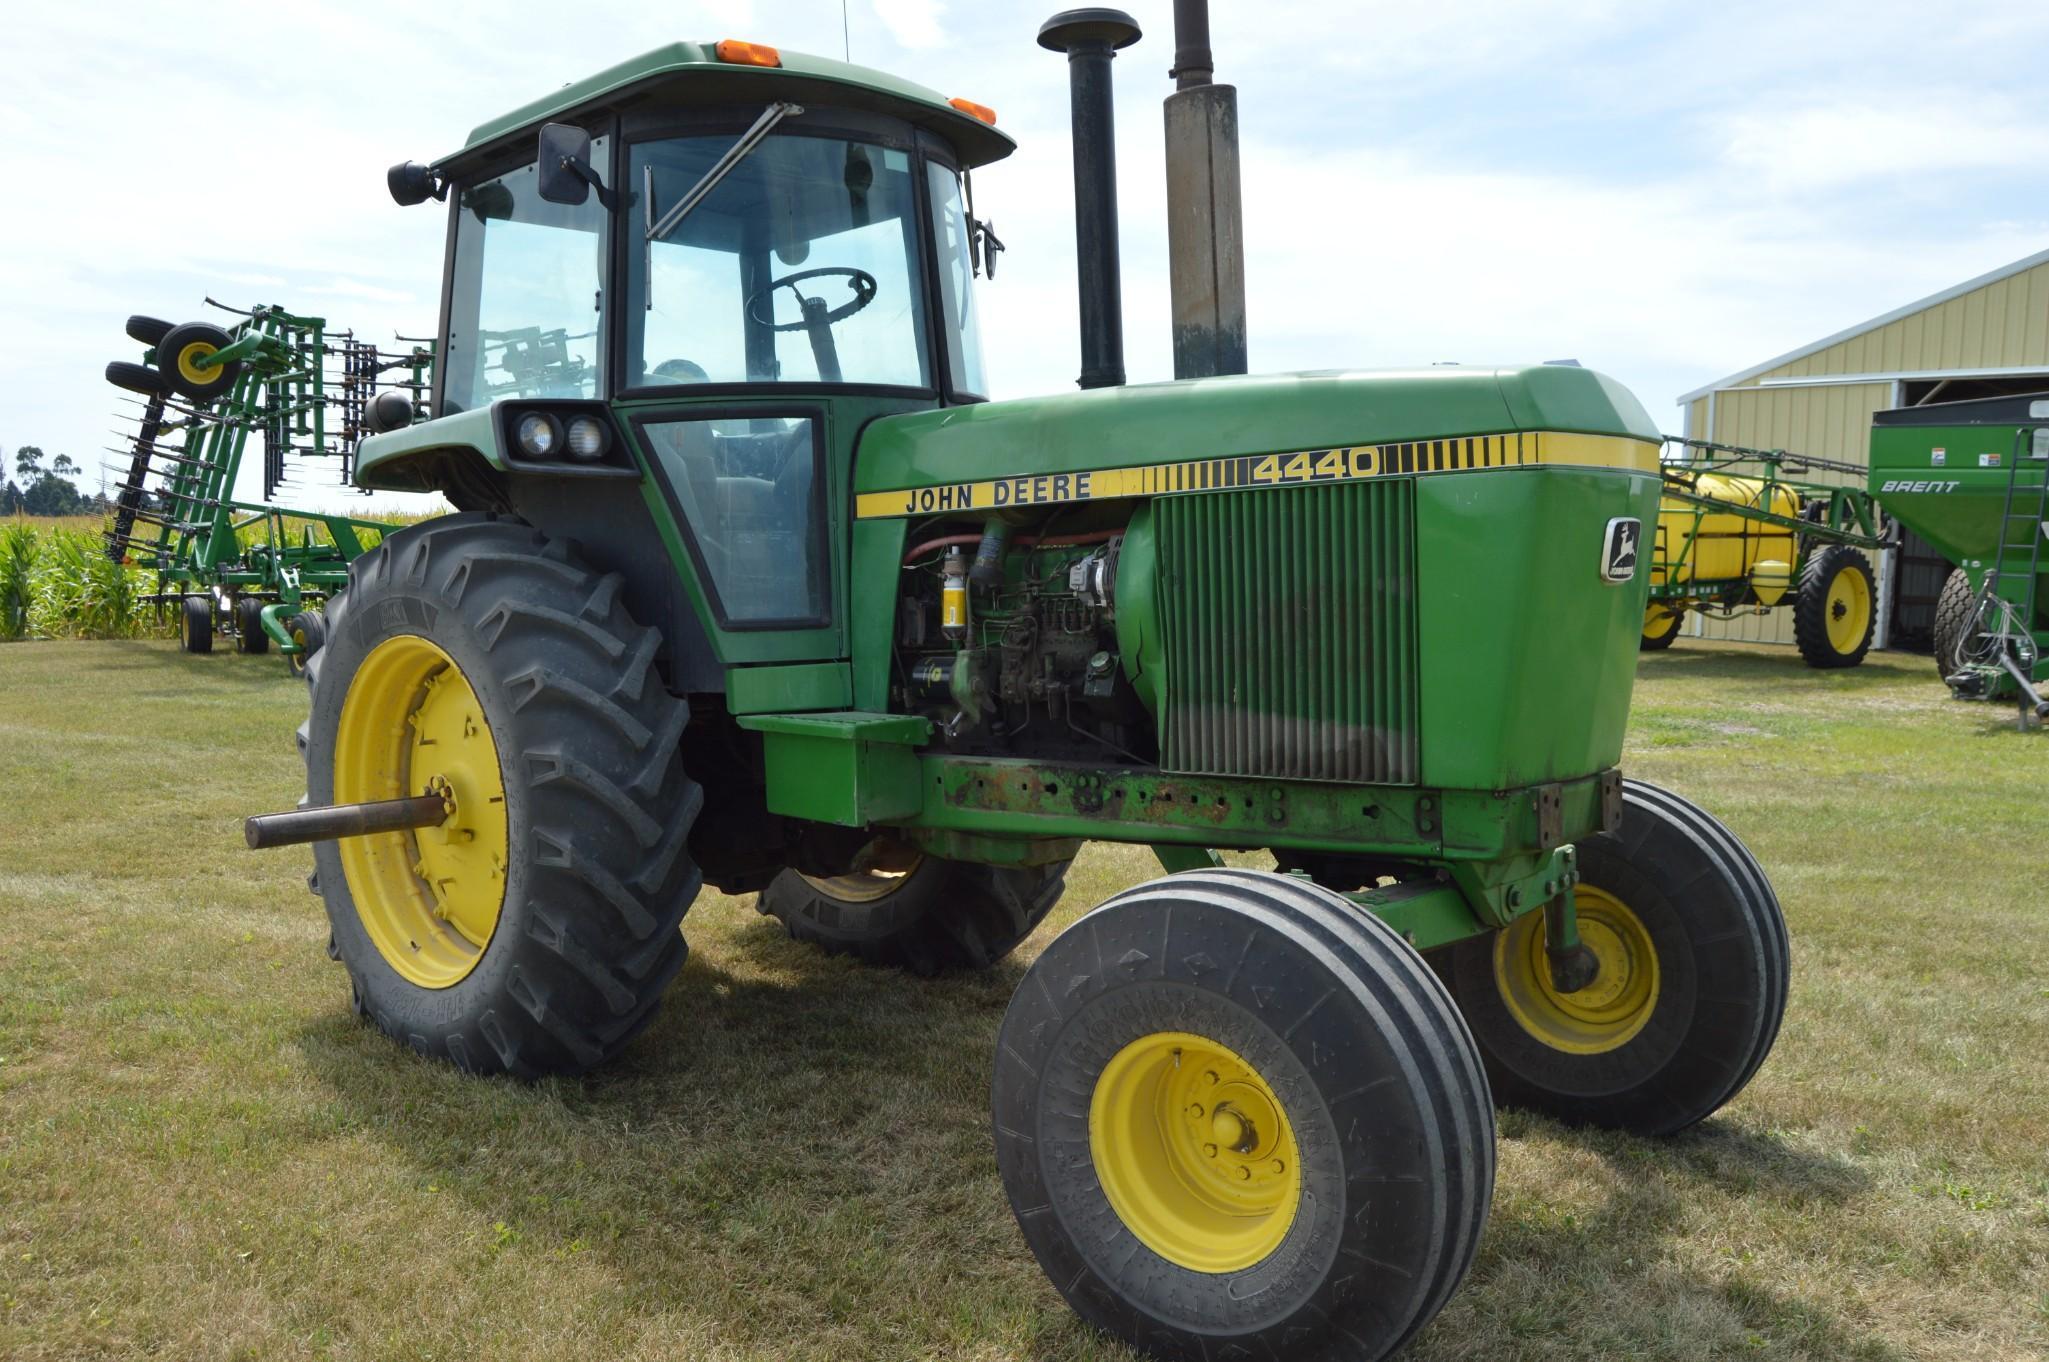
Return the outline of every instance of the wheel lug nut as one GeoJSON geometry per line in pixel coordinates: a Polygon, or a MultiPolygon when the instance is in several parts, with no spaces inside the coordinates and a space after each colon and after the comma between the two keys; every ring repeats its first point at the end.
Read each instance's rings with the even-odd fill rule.
{"type": "Polygon", "coordinates": [[[1220,1081],[1218,1075],[1213,1071],[1205,1071],[1204,1078],[1207,1085],[1215,1085],[1220,1081]]]}
{"type": "Polygon", "coordinates": [[[1271,1168],[1274,1173],[1281,1173],[1285,1172],[1285,1165],[1282,1160],[1276,1159],[1271,1161],[1271,1168]]]}
{"type": "Polygon", "coordinates": [[[1198,1119],[1204,1115],[1204,1107],[1199,1103],[1191,1105],[1188,1111],[1190,1117],[1198,1119]]]}
{"type": "Polygon", "coordinates": [[[1251,1176],[1251,1171],[1249,1167],[1241,1165],[1238,1169],[1238,1175],[1241,1181],[1248,1181],[1251,1176]]]}
{"type": "Polygon", "coordinates": [[[1217,1157],[1218,1153],[1218,1146],[1214,1144],[1205,1144],[1203,1147],[1205,1156],[1213,1159],[1217,1157]]]}

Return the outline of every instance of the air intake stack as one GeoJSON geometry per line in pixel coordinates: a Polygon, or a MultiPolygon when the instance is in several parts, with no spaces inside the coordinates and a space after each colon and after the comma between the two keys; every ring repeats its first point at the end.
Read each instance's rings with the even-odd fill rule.
{"type": "Polygon", "coordinates": [[[1173,357],[1176,379],[1247,372],[1242,213],[1239,168],[1238,117],[1234,87],[1214,83],[1207,0],[1175,0],[1175,58],[1171,73],[1178,87],[1164,105],[1173,357]]]}
{"type": "Polygon", "coordinates": [[[1043,24],[1037,38],[1043,47],[1069,55],[1082,370],[1078,383],[1083,389],[1124,384],[1123,350],[1111,63],[1116,51],[1139,41],[1141,31],[1132,17],[1115,9],[1091,8],[1060,12],[1043,24]]]}

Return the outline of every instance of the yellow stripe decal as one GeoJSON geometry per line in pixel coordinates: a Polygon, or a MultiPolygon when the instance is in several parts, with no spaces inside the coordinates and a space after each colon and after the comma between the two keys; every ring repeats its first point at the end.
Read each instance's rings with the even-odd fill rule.
{"type": "Polygon", "coordinates": [[[1018,477],[857,494],[856,518],[883,518],[1184,493],[1218,489],[1285,486],[1411,473],[1479,471],[1522,464],[1622,469],[1656,475],[1660,468],[1658,443],[1623,437],[1551,432],[1518,432],[1507,435],[1324,449],[1278,454],[1250,455],[1018,477]]]}

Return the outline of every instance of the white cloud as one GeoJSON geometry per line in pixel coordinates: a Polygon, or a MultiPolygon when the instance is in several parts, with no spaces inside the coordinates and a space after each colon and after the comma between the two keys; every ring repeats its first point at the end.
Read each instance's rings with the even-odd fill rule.
{"type": "Polygon", "coordinates": [[[936,48],[946,40],[939,21],[946,7],[942,0],[870,0],[870,8],[897,44],[906,49],[916,51],[936,48]]]}
{"type": "Polygon", "coordinates": [[[1726,163],[1738,173],[1759,177],[1773,190],[1801,189],[1809,194],[1872,179],[1939,181],[1960,174],[2049,164],[2049,134],[2035,117],[1966,89],[1921,89],[1906,103],[1881,104],[1863,99],[1794,108],[1765,106],[1727,115],[1717,120],[1726,163]]]}

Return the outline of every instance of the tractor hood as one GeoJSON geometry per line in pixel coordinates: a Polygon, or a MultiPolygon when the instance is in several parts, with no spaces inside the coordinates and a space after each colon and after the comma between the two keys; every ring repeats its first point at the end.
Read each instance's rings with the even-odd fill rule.
{"type": "Polygon", "coordinates": [[[857,516],[872,518],[1209,489],[1249,482],[1303,481],[1358,473],[1361,458],[1376,472],[1453,471],[1533,462],[1627,468],[1655,474],[1661,437],[1646,411],[1622,385],[1589,369],[1564,366],[1490,368],[1445,366],[1419,370],[1371,372],[1335,371],[1220,377],[1096,389],[1052,396],[968,405],[877,420],[861,440],[856,470],[857,516]],[[1298,476],[1287,456],[1307,453],[1298,476]]]}

